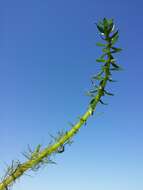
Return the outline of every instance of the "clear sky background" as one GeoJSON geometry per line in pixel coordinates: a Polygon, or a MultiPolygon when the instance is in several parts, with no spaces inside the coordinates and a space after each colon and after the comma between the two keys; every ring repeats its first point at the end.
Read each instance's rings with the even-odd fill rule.
{"type": "Polygon", "coordinates": [[[143,52],[142,54],[143,46],[143,2],[139,0],[134,1],[124,0],[117,1],[113,0],[52,0],[26,0],[22,1],[16,0],[6,0],[0,2],[0,117],[0,175],[3,176],[6,163],[10,164],[13,159],[25,160],[21,153],[27,149],[28,143],[33,147],[40,143],[45,147],[51,139],[49,133],[55,135],[57,131],[70,128],[68,122],[76,122],[78,117],[86,110],[89,100],[84,94],[91,86],[90,81],[90,77],[97,72],[97,65],[95,61],[102,51],[95,44],[99,39],[96,28],[95,22],[105,17],[114,19],[120,31],[120,38],[117,45],[123,48],[123,52],[118,55],[118,61],[125,70],[114,74],[114,78],[119,82],[113,83],[110,89],[115,93],[115,97],[105,98],[109,105],[107,106],[98,105],[96,114],[90,118],[87,126],[82,128],[79,133],[74,139],[74,144],[70,147],[66,147],[66,151],[62,155],[57,155],[54,159],[58,165],[49,165],[45,168],[37,173],[30,173],[32,177],[24,176],[13,186],[13,190],[37,190],[41,189],[50,190],[118,190],[139,190],[143,189],[143,109],[143,103],[142,99],[143,95],[143,52]]]}

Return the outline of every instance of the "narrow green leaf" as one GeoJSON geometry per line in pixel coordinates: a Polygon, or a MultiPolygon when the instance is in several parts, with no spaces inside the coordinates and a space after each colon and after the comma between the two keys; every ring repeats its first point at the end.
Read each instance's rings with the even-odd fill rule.
{"type": "Polygon", "coordinates": [[[106,34],[108,31],[108,21],[105,17],[103,20],[103,24],[105,32],[106,34]]]}
{"type": "Polygon", "coordinates": [[[112,53],[116,53],[122,51],[122,49],[120,48],[113,47],[111,48],[115,51],[112,51],[112,53]]]}
{"type": "Polygon", "coordinates": [[[97,91],[95,88],[94,90],[90,90],[90,94],[96,93],[97,91]]]}
{"type": "Polygon", "coordinates": [[[112,80],[110,77],[108,80],[110,82],[118,82],[116,80],[112,80]]]}
{"type": "Polygon", "coordinates": [[[103,72],[106,72],[107,66],[106,67],[105,65],[101,67],[103,72]]]}
{"type": "Polygon", "coordinates": [[[39,144],[36,148],[34,152],[39,152],[41,147],[41,144],[39,144]]]}
{"type": "Polygon", "coordinates": [[[99,58],[100,59],[96,59],[97,62],[104,62],[104,64],[107,60],[99,58]]]}
{"type": "Polygon", "coordinates": [[[24,157],[28,159],[28,160],[32,158],[26,153],[24,152],[22,153],[24,157]]]}
{"type": "Polygon", "coordinates": [[[86,94],[87,96],[94,97],[94,95],[92,93],[88,92],[86,92],[86,94]]]}
{"type": "Polygon", "coordinates": [[[96,25],[97,27],[101,34],[102,32],[104,35],[104,29],[101,25],[97,24],[96,25]]]}
{"type": "Polygon", "coordinates": [[[115,63],[116,59],[111,59],[111,63],[115,63]]]}
{"type": "Polygon", "coordinates": [[[91,107],[92,106],[95,100],[95,98],[93,98],[90,102],[91,107]]]}
{"type": "Polygon", "coordinates": [[[105,17],[103,20],[103,24],[105,28],[106,27],[108,26],[108,21],[105,17]]]}
{"type": "Polygon", "coordinates": [[[99,86],[102,86],[103,82],[103,80],[101,80],[99,86]]]}
{"type": "Polygon", "coordinates": [[[110,56],[111,61],[112,60],[114,60],[114,58],[112,54],[110,56]]]}
{"type": "Polygon", "coordinates": [[[118,68],[112,68],[109,70],[114,71],[119,71],[124,70],[120,67],[118,68]]]}
{"type": "Polygon", "coordinates": [[[99,102],[104,105],[109,105],[106,103],[104,103],[100,98],[99,102]]]}
{"type": "Polygon", "coordinates": [[[96,43],[97,46],[102,47],[106,47],[106,44],[98,43],[96,43]]]}
{"type": "Polygon", "coordinates": [[[109,19],[111,20],[108,20],[108,33],[113,32],[113,31],[115,27],[114,22],[113,24],[113,19],[109,19]]]}
{"type": "Polygon", "coordinates": [[[96,76],[94,76],[93,79],[98,80],[102,80],[104,78],[102,76],[98,75],[96,76]]]}
{"type": "Polygon", "coordinates": [[[108,19],[108,25],[114,24],[113,23],[113,19],[108,19]]]}
{"type": "Polygon", "coordinates": [[[92,77],[92,79],[99,80],[100,80],[104,78],[101,76],[104,72],[102,71],[100,72],[96,75],[92,77]]]}
{"type": "Polygon", "coordinates": [[[110,96],[114,96],[114,94],[109,92],[108,92],[104,89],[105,94],[109,95],[110,96]]]}
{"type": "Polygon", "coordinates": [[[108,54],[109,52],[110,54],[110,49],[108,48],[103,48],[102,51],[108,54]]]}
{"type": "Polygon", "coordinates": [[[109,38],[113,40],[114,37],[118,36],[118,30],[109,38]]]}
{"type": "Polygon", "coordinates": [[[113,46],[117,41],[119,37],[119,35],[118,35],[113,38],[112,39],[111,43],[112,43],[113,46]]]}
{"type": "Polygon", "coordinates": [[[120,68],[121,67],[116,64],[117,63],[112,62],[111,61],[112,66],[116,68],[120,68]]]}

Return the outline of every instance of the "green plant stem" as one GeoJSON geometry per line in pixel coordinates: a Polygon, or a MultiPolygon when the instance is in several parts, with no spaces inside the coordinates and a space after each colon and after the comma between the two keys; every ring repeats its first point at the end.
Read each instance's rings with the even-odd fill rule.
{"type": "MultiPolygon", "coordinates": [[[[99,89],[99,91],[96,97],[95,98],[94,106],[95,106],[94,110],[90,107],[87,110],[83,115],[79,121],[59,140],[60,141],[56,143],[47,148],[46,148],[40,152],[39,156],[36,159],[30,160],[20,165],[18,169],[10,176],[9,176],[0,183],[0,190],[4,190],[6,187],[12,183],[18,178],[25,172],[34,166],[38,164],[41,160],[49,155],[50,155],[54,152],[62,145],[74,136],[74,134],[78,132],[78,131],[81,127],[87,120],[92,114],[96,107],[97,103],[99,102],[100,98],[102,95],[102,89],[99,89]]],[[[104,88],[108,79],[108,73],[106,70],[106,75],[104,79],[104,83],[102,87],[104,88]]]]}
{"type": "Polygon", "coordinates": [[[94,112],[98,103],[101,101],[101,98],[104,94],[104,90],[106,86],[110,76],[110,69],[112,57],[111,54],[111,40],[109,36],[109,34],[107,34],[105,39],[107,43],[108,51],[107,56],[107,60],[105,64],[104,71],[104,76],[102,82],[99,86],[97,93],[93,98],[92,100],[92,104],[89,104],[89,105],[86,111],[80,118],[78,122],[68,131],[56,142],[42,150],[41,149],[39,153],[36,157],[32,158],[25,162],[21,164],[9,175],[4,178],[0,184],[0,190],[7,190],[7,188],[11,185],[21,176],[27,171],[29,170],[40,163],[42,160],[53,153],[57,152],[59,147],[60,148],[63,145],[75,135],[84,124],[86,124],[87,121],[90,116],[93,115],[94,112]]]}

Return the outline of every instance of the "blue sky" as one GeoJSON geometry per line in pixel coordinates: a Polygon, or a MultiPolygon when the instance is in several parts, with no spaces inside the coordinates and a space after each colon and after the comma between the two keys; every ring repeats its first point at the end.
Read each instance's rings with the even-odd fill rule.
{"type": "Polygon", "coordinates": [[[143,4],[141,0],[132,1],[126,0],[115,1],[111,0],[71,0],[55,0],[51,1],[47,0],[27,0],[23,1],[13,0],[0,1],[0,95],[0,127],[1,131],[0,146],[0,175],[4,174],[5,163],[10,164],[12,159],[19,159],[24,162],[24,157],[20,154],[27,149],[28,143],[33,147],[40,143],[45,147],[50,141],[49,133],[54,135],[58,130],[70,128],[68,122],[76,122],[78,117],[86,110],[89,100],[84,94],[90,87],[90,77],[97,72],[96,58],[100,55],[101,51],[95,44],[99,39],[94,21],[96,22],[104,17],[110,18],[114,18],[120,32],[120,38],[117,45],[123,48],[123,52],[117,57],[119,63],[125,70],[114,74],[114,79],[119,81],[109,86],[116,95],[105,100],[110,104],[107,106],[98,105],[97,112],[89,121],[87,126],[82,128],[79,134],[74,138],[74,142],[71,147],[67,147],[65,153],[58,155],[53,159],[58,164],[48,166],[36,174],[30,173],[32,177],[24,176],[13,186],[13,190],[37,190],[41,189],[64,190],[88,190],[86,189],[95,190],[128,190],[143,189],[143,185],[142,181],[143,175],[143,127],[142,115],[143,111],[142,101],[143,93],[143,63],[142,65],[143,56],[142,52],[143,46],[143,28],[142,24],[143,14],[142,8],[143,4]]]}

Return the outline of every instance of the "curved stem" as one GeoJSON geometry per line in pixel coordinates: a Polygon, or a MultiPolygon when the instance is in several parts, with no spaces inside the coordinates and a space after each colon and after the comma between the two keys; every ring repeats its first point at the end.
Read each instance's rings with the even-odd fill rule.
{"type": "MultiPolygon", "coordinates": [[[[111,50],[111,40],[112,40],[109,36],[109,34],[108,34],[104,36],[107,43],[108,51],[107,55],[107,59],[104,66],[104,76],[102,80],[102,83],[99,84],[99,89],[98,87],[97,93],[92,100],[92,104],[90,103],[87,109],[84,114],[80,117],[79,121],[68,131],[59,139],[56,142],[42,150],[39,151],[37,156],[36,157],[32,157],[27,161],[21,164],[19,163],[15,170],[12,170],[12,171],[9,175],[4,178],[0,184],[0,190],[7,190],[8,186],[12,185],[18,178],[22,176],[25,172],[29,170],[43,161],[43,159],[58,151],[58,149],[71,139],[87,121],[91,115],[93,115],[94,112],[99,101],[100,102],[101,101],[101,97],[104,95],[104,91],[108,80],[109,80],[110,74],[110,67],[112,58],[110,48],[111,50]]],[[[99,29],[101,30],[102,28],[100,27],[99,29]]]]}
{"type": "MultiPolygon", "coordinates": [[[[78,132],[78,131],[81,127],[88,119],[92,114],[92,112],[95,110],[96,106],[100,99],[102,95],[102,89],[99,89],[99,91],[95,98],[95,106],[94,110],[90,107],[87,110],[82,116],[78,122],[61,138],[58,142],[45,149],[41,151],[39,155],[36,159],[30,160],[20,165],[18,169],[11,174],[11,176],[9,176],[0,183],[0,190],[4,190],[5,188],[6,187],[12,183],[18,178],[25,172],[30,169],[34,166],[38,164],[41,160],[49,155],[50,155],[57,150],[58,150],[58,148],[74,136],[74,134],[78,132]]],[[[106,72],[106,77],[105,75],[104,81],[103,88],[105,87],[108,79],[108,72],[106,72]]]]}

